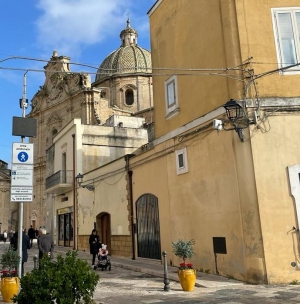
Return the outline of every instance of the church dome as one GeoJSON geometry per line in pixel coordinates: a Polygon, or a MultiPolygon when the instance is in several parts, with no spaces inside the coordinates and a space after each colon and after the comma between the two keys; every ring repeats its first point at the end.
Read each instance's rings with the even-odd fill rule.
{"type": "Polygon", "coordinates": [[[144,73],[151,74],[152,72],[151,53],[147,50],[137,45],[137,31],[131,28],[129,20],[127,22],[127,27],[120,33],[121,43],[122,43],[121,47],[109,54],[104,60],[101,64],[97,72],[95,80],[96,82],[101,81],[108,77],[115,75],[119,75],[137,73],[144,73]]]}

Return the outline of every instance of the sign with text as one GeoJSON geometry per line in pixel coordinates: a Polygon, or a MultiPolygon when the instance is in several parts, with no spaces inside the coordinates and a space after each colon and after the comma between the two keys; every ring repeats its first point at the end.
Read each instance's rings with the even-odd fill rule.
{"type": "Polygon", "coordinates": [[[33,157],[34,145],[26,143],[13,143],[12,156],[11,179],[11,202],[28,202],[33,200],[33,177],[34,161],[33,157]]]}
{"type": "Polygon", "coordinates": [[[13,143],[13,156],[12,163],[15,164],[29,164],[33,165],[34,161],[33,156],[33,148],[34,150],[33,144],[29,143],[13,143]]]}
{"type": "Polygon", "coordinates": [[[33,191],[33,187],[11,187],[11,193],[18,194],[31,194],[32,196],[33,191]]]}
{"type": "Polygon", "coordinates": [[[25,195],[21,194],[11,194],[11,202],[25,202],[32,201],[32,194],[30,195],[29,193],[28,195],[24,194],[25,195]]]}
{"type": "Polygon", "coordinates": [[[26,165],[12,164],[11,175],[11,185],[12,187],[17,186],[27,186],[32,187],[33,185],[33,165],[26,165]]]}

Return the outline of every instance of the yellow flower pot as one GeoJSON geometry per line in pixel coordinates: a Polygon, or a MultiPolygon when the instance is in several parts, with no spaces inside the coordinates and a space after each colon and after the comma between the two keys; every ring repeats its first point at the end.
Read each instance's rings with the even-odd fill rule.
{"type": "Polygon", "coordinates": [[[196,280],[196,270],[194,269],[186,269],[182,270],[179,270],[178,273],[179,280],[183,290],[186,291],[193,291],[194,289],[195,284],[196,280]]]}
{"type": "Polygon", "coordinates": [[[2,297],[4,302],[13,302],[12,300],[13,296],[18,294],[19,288],[19,279],[16,277],[6,277],[1,279],[1,291],[2,297]]]}

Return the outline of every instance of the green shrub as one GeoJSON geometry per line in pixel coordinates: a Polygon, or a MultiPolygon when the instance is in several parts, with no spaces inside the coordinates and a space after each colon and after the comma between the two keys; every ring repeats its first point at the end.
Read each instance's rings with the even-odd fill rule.
{"type": "Polygon", "coordinates": [[[1,265],[3,270],[7,270],[8,274],[4,276],[10,277],[8,276],[15,276],[13,273],[18,267],[20,260],[21,259],[18,254],[16,250],[15,252],[11,247],[9,247],[5,249],[0,258],[0,265],[1,265]]]}
{"type": "Polygon", "coordinates": [[[20,281],[21,286],[21,290],[19,294],[13,298],[13,303],[24,304],[50,304],[54,303],[61,304],[86,303],[84,304],[94,303],[92,299],[94,291],[99,279],[99,275],[96,274],[86,261],[77,258],[77,252],[73,251],[69,251],[64,258],[62,255],[58,255],[56,261],[50,259],[45,256],[40,262],[40,268],[36,269],[22,277],[20,281]]]}

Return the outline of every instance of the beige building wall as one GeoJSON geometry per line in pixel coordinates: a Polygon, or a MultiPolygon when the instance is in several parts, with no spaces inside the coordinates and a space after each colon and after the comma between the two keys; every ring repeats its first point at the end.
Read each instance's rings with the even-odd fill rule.
{"type": "MultiPolygon", "coordinates": [[[[224,33],[221,22],[234,22],[234,18],[229,20],[227,11],[223,12],[220,8],[228,0],[223,1],[213,0],[208,2],[204,0],[177,0],[173,1],[163,0],[158,7],[150,16],[150,27],[152,58],[153,66],[157,68],[163,67],[171,70],[156,70],[161,76],[153,78],[155,107],[154,109],[156,125],[155,132],[157,138],[169,132],[177,127],[195,119],[218,107],[231,98],[239,99],[242,95],[242,83],[222,76],[216,76],[216,72],[222,74],[220,68],[232,67],[241,63],[237,44],[238,38],[236,30],[224,33]],[[167,120],[164,100],[165,92],[164,82],[174,74],[178,74],[178,87],[179,115],[167,120]],[[199,69],[199,71],[189,71],[188,68],[199,69]],[[227,40],[226,34],[232,39],[227,40]],[[204,69],[213,69],[210,71],[204,69]]],[[[241,72],[232,72],[237,75],[241,72]]]]}
{"type": "Polygon", "coordinates": [[[299,268],[290,266],[292,262],[299,263],[300,254],[299,249],[299,233],[292,228],[299,226],[298,218],[293,197],[291,195],[289,177],[286,167],[300,163],[299,152],[298,134],[291,130],[297,130],[300,120],[299,114],[283,114],[270,117],[269,119],[272,129],[265,134],[257,133],[251,140],[251,144],[253,151],[253,158],[260,215],[262,230],[262,237],[264,244],[264,248],[268,278],[269,283],[288,283],[299,279],[299,268]]]}
{"type": "Polygon", "coordinates": [[[187,139],[181,143],[171,140],[157,146],[152,150],[134,158],[130,162],[133,172],[133,187],[134,203],[142,194],[151,193],[158,197],[160,222],[161,249],[168,251],[168,256],[176,266],[181,261],[172,254],[171,243],[180,239],[196,239],[195,249],[196,255],[192,262],[198,270],[216,271],[215,259],[213,249],[213,237],[226,237],[227,254],[217,256],[218,271],[221,275],[230,276],[243,280],[265,282],[264,260],[257,202],[255,188],[250,143],[242,146],[232,133],[226,133],[221,136],[212,130],[209,134],[203,135],[199,134],[196,139],[187,139]],[[187,151],[189,172],[177,176],[176,155],[175,151],[185,147],[187,151]],[[246,170],[248,175],[243,175],[246,170]],[[146,161],[153,158],[151,162],[146,161]]]}
{"type": "Polygon", "coordinates": [[[11,182],[10,169],[7,169],[8,164],[0,160],[0,211],[1,209],[0,218],[0,234],[2,234],[6,229],[8,233],[11,229],[16,230],[18,229],[18,208],[19,204],[15,202],[10,201],[11,182]]]}
{"type": "MultiPolygon", "coordinates": [[[[250,1],[238,1],[240,0],[231,1],[227,0],[222,2],[234,3],[236,11],[239,37],[242,63],[251,57],[251,63],[248,67],[249,69],[254,68],[253,72],[257,75],[275,70],[279,68],[275,44],[274,27],[271,8],[291,8],[299,7],[299,0],[280,0],[262,1],[258,0],[250,1]]],[[[259,97],[299,97],[298,85],[299,81],[299,74],[289,75],[283,75],[277,72],[265,76],[256,80],[259,97]]],[[[252,85],[249,92],[249,97],[255,97],[255,89],[252,85]]]]}
{"type": "Polygon", "coordinates": [[[83,185],[94,185],[94,191],[90,191],[85,188],[78,188],[77,192],[78,210],[79,240],[79,249],[84,249],[89,250],[88,238],[96,222],[96,228],[101,240],[103,234],[101,220],[101,215],[108,214],[110,219],[110,227],[105,227],[110,231],[109,250],[113,255],[119,255],[129,257],[132,253],[132,245],[130,233],[131,229],[130,220],[130,204],[128,196],[127,181],[127,173],[125,169],[125,157],[121,158],[84,174],[84,180],[83,185]]]}
{"type": "MultiPolygon", "coordinates": [[[[287,75],[277,70],[279,66],[276,52],[272,8],[285,7],[299,7],[298,1],[252,1],[158,0],[149,13],[153,67],[170,68],[169,75],[153,76],[156,124],[155,125],[155,142],[143,148],[144,153],[131,160],[131,164],[137,180],[145,180],[147,171],[167,172],[163,185],[168,191],[167,199],[160,183],[156,191],[159,203],[162,231],[166,231],[169,224],[172,228],[167,235],[161,232],[162,249],[170,250],[171,242],[181,237],[197,239],[195,264],[198,269],[216,272],[211,237],[226,236],[227,254],[217,254],[218,271],[221,275],[228,276],[254,283],[287,283],[297,280],[299,269],[290,264],[299,261],[299,242],[297,234],[293,228],[297,226],[297,216],[290,190],[287,166],[299,164],[296,126],[299,121],[299,72],[287,75]],[[212,119],[221,119],[228,130],[232,126],[225,117],[223,105],[231,98],[245,101],[250,120],[254,118],[252,110],[256,109],[259,123],[244,129],[244,142],[240,141],[235,130],[229,132],[212,130],[212,119]],[[177,72],[177,95],[179,106],[177,113],[171,117],[166,116],[165,81],[177,72]],[[188,172],[177,176],[174,151],[185,144],[187,150],[188,172]],[[166,159],[164,168],[161,163],[162,159],[166,159]]],[[[148,174],[146,183],[134,185],[134,202],[141,195],[152,190],[152,182],[159,177],[148,174]]]]}
{"type": "MultiPolygon", "coordinates": [[[[63,154],[66,153],[66,170],[71,172],[75,177],[80,173],[85,176],[81,187],[76,183],[73,187],[73,178],[67,180],[66,184],[59,182],[54,186],[47,189],[47,200],[53,209],[48,213],[53,215],[53,225],[54,237],[58,245],[67,246],[58,237],[58,215],[66,213],[72,213],[75,209],[76,233],[78,238],[77,249],[89,251],[88,239],[95,224],[101,238],[108,244],[109,249],[112,254],[128,257],[132,255],[131,220],[131,206],[128,193],[126,164],[124,155],[131,152],[141,145],[147,144],[147,130],[139,128],[128,128],[82,125],[80,119],[75,119],[65,126],[54,138],[53,151],[49,151],[55,161],[52,165],[49,160],[48,166],[53,168],[54,173],[63,170],[63,154]],[[86,187],[88,185],[94,188],[86,187]],[[75,163],[74,168],[73,159],[75,163]]],[[[142,121],[142,119],[134,118],[130,121],[125,117],[126,123],[136,125],[136,121],[142,121]]],[[[75,246],[72,240],[69,246],[75,246]]]]}

